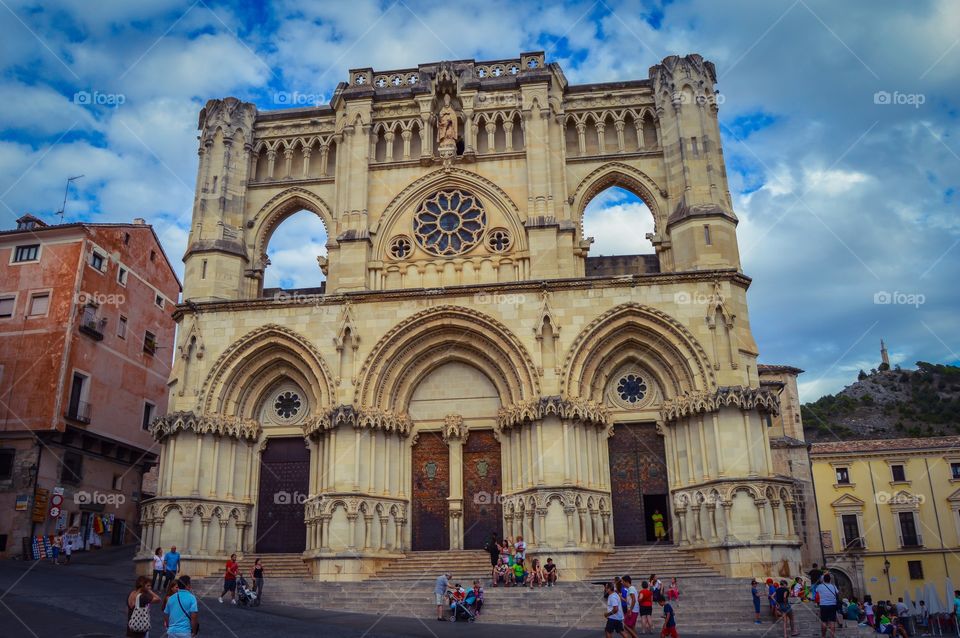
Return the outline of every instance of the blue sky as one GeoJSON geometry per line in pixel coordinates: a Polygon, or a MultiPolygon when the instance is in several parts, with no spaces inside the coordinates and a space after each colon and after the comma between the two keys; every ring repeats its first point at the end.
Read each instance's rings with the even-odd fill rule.
{"type": "MultiPolygon", "coordinates": [[[[53,220],[68,176],[83,174],[69,196],[66,220],[116,221],[144,217],[155,226],[174,260],[184,252],[196,176],[196,116],[207,98],[234,95],[266,109],[278,108],[278,94],[325,102],[351,67],[400,68],[443,59],[512,57],[522,51],[543,49],[573,83],[647,78],[648,68],[667,55],[699,52],[718,66],[724,152],[735,206],[744,272],[755,279],[749,294],[752,327],[765,362],[794,364],[808,371],[800,379],[804,400],[835,391],[878,362],[879,338],[886,339],[895,363],[958,362],[956,277],[960,271],[960,141],[957,136],[960,65],[960,3],[950,1],[733,0],[517,2],[503,0],[314,2],[295,0],[267,3],[162,0],[36,1],[6,0],[0,9],[0,208],[6,227],[27,210],[53,220]]],[[[584,224],[595,240],[593,255],[650,251],[643,234],[652,225],[643,203],[627,193],[611,191],[592,201],[584,224]]],[[[315,255],[323,252],[323,228],[307,215],[283,225],[272,242],[268,283],[305,286],[317,283],[315,255]]]]}

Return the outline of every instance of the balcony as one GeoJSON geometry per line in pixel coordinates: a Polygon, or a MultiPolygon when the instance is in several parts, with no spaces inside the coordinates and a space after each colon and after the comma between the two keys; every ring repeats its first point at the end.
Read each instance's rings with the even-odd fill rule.
{"type": "Polygon", "coordinates": [[[898,534],[899,543],[901,548],[915,548],[923,546],[922,536],[919,532],[914,534],[898,534]]]}
{"type": "Polygon", "coordinates": [[[844,542],[843,549],[846,551],[863,551],[865,548],[865,540],[861,537],[855,537],[853,538],[845,539],[844,542]]]}
{"type": "Polygon", "coordinates": [[[106,318],[91,318],[85,316],[81,321],[79,327],[79,331],[97,341],[101,341],[104,337],[103,330],[106,324],[107,320],[106,318]]]}
{"type": "Polygon", "coordinates": [[[85,424],[89,424],[91,420],[91,406],[89,403],[81,401],[71,401],[64,416],[69,420],[85,424]]]}

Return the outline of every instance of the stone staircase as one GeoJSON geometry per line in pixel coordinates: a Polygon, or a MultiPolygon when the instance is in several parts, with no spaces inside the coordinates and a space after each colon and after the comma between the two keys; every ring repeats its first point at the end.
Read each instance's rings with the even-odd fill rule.
{"type": "Polygon", "coordinates": [[[614,552],[606,557],[590,571],[586,581],[609,580],[618,575],[630,574],[635,585],[639,587],[640,583],[655,573],[667,588],[673,577],[677,578],[682,593],[686,579],[718,578],[722,575],[689,553],[670,544],[658,544],[641,546],[616,547],[614,552]]]}
{"type": "Polygon", "coordinates": [[[309,579],[310,573],[300,553],[274,553],[272,554],[250,554],[245,556],[239,561],[241,574],[248,580],[252,579],[254,560],[260,557],[266,578],[290,578],[302,580],[309,579]]]}
{"type": "Polygon", "coordinates": [[[474,580],[479,580],[486,585],[490,578],[491,568],[489,555],[481,550],[464,550],[460,551],[428,551],[408,552],[404,558],[391,562],[373,575],[371,579],[381,581],[428,581],[432,584],[441,573],[450,573],[455,581],[467,586],[474,580]]]}

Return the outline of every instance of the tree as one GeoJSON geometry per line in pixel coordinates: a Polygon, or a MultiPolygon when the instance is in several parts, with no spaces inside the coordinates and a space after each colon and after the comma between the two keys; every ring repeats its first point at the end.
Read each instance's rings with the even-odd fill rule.
{"type": "Polygon", "coordinates": [[[866,373],[861,369],[859,372],[858,377],[858,381],[862,381],[866,379],[867,377],[866,373]]]}

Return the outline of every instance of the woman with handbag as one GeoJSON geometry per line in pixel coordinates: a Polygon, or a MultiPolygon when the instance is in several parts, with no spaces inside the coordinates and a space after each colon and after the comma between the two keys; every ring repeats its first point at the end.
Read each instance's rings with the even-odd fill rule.
{"type": "Polygon", "coordinates": [[[128,596],[127,605],[128,609],[126,637],[131,638],[147,638],[151,623],[149,605],[160,601],[160,597],[152,591],[150,578],[146,576],[141,576],[136,579],[135,589],[128,596]]]}

